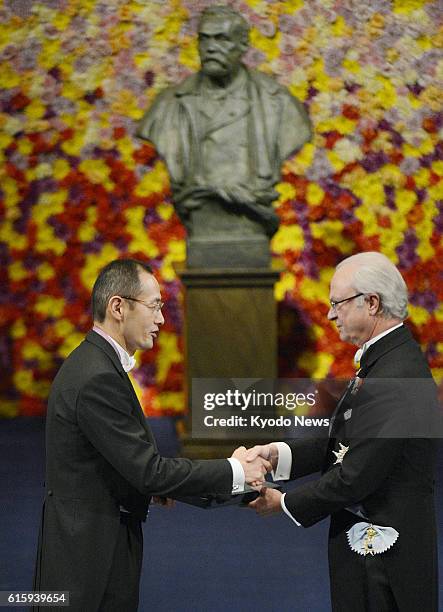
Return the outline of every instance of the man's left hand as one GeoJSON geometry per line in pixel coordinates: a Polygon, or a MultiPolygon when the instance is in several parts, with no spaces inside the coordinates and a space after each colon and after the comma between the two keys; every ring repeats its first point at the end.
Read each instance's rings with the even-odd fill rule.
{"type": "Polygon", "coordinates": [[[282,511],[281,502],[282,493],[280,491],[266,487],[262,487],[260,491],[260,496],[256,499],[248,504],[249,507],[256,510],[257,514],[261,516],[268,516],[282,511]]]}

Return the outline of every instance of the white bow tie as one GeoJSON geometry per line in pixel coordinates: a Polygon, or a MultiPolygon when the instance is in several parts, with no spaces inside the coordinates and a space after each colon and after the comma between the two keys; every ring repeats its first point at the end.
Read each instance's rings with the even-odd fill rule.
{"type": "Polygon", "coordinates": [[[122,366],[125,372],[127,373],[132,370],[135,366],[136,364],[136,360],[134,356],[130,356],[126,354],[122,356],[122,366]]]}

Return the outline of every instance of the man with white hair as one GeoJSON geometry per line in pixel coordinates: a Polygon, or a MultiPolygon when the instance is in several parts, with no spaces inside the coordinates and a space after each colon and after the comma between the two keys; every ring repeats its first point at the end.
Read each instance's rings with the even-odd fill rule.
{"type": "Polygon", "coordinates": [[[366,252],[347,258],[338,265],[330,285],[330,305],[328,319],[336,323],[341,339],[359,346],[356,357],[361,367],[339,401],[332,417],[329,439],[300,439],[257,446],[248,452],[251,460],[258,455],[272,461],[275,480],[294,479],[321,470],[321,477],[283,494],[277,490],[263,488],[260,497],[249,505],[261,515],[284,511],[298,526],[308,527],[330,515],[329,556],[332,609],[337,612],[415,612],[419,610],[438,612],[437,554],[434,500],[434,469],[437,431],[430,431],[427,409],[435,407],[436,389],[427,363],[418,345],[403,322],[407,315],[407,287],[397,268],[382,253],[366,252]],[[424,430],[429,437],[420,437],[424,430]]]}

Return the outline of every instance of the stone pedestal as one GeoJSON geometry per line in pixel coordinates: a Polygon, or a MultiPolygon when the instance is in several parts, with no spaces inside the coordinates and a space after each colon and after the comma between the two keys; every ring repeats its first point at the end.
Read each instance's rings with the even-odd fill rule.
{"type": "MultiPolygon", "coordinates": [[[[190,406],[190,393],[193,378],[275,378],[277,374],[277,330],[276,305],[273,293],[274,285],[278,279],[280,271],[269,268],[244,268],[230,269],[177,267],[177,272],[185,287],[185,350],[188,406],[190,406]]],[[[223,456],[226,451],[239,445],[230,440],[204,441],[192,438],[190,428],[192,414],[189,415],[183,440],[183,454],[192,457],[205,457],[223,456]]]]}

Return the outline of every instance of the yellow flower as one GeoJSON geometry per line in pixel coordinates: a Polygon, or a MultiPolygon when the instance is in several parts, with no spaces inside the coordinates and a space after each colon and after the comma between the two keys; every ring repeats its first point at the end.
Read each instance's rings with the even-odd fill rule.
{"type": "Polygon", "coordinates": [[[45,192],[40,195],[38,203],[32,210],[32,219],[39,225],[43,224],[49,216],[59,214],[64,211],[64,205],[68,195],[67,190],[61,190],[54,193],[45,192]]]}
{"type": "Polygon", "coordinates": [[[59,318],[54,324],[54,330],[55,334],[61,338],[64,338],[72,334],[75,328],[71,322],[66,319],[59,318]]]}
{"type": "Polygon", "coordinates": [[[355,131],[356,121],[355,121],[341,115],[337,117],[332,117],[324,121],[319,122],[316,129],[320,132],[326,132],[335,130],[344,135],[352,133],[355,131]]]}
{"type": "Polygon", "coordinates": [[[423,4],[423,0],[393,0],[394,9],[393,7],[394,13],[403,14],[408,14],[412,12],[422,8],[423,4]]]}
{"type": "Polygon", "coordinates": [[[187,67],[193,71],[198,71],[200,66],[200,62],[198,54],[197,45],[197,40],[194,38],[188,38],[184,43],[180,50],[179,57],[179,63],[187,67]]]}
{"type": "Polygon", "coordinates": [[[443,321],[443,304],[442,302],[434,312],[434,315],[437,321],[443,321]]]}
{"type": "Polygon", "coordinates": [[[441,103],[443,96],[443,89],[437,85],[432,84],[426,88],[421,92],[419,97],[423,103],[429,106],[432,111],[439,112],[441,109],[441,103]]]}
{"type": "Polygon", "coordinates": [[[322,379],[326,377],[333,363],[334,358],[331,354],[322,352],[313,352],[305,351],[299,359],[299,365],[308,372],[310,377],[316,379],[322,379]]]}
{"type": "Polygon", "coordinates": [[[76,132],[70,140],[67,140],[62,143],[61,147],[66,154],[73,156],[80,156],[80,154],[84,145],[84,133],[80,132],[76,132]]]}
{"type": "Polygon", "coordinates": [[[255,28],[252,28],[250,36],[251,46],[261,51],[265,54],[268,61],[271,61],[280,57],[280,44],[281,34],[282,33],[278,32],[271,38],[265,36],[255,28]]]}
{"type": "Polygon", "coordinates": [[[323,199],[325,194],[323,190],[320,186],[315,183],[310,183],[307,188],[306,199],[309,205],[314,206],[320,204],[323,199]]]}
{"type": "Polygon", "coordinates": [[[335,172],[339,172],[344,168],[346,164],[337,154],[334,150],[326,150],[326,155],[335,172]]]}
{"type": "Polygon", "coordinates": [[[7,177],[2,180],[2,188],[4,195],[4,202],[6,207],[10,208],[15,207],[19,203],[21,198],[19,194],[17,184],[14,179],[7,177]]]}
{"type": "Polygon", "coordinates": [[[375,98],[379,103],[382,108],[388,109],[395,105],[397,98],[395,88],[392,83],[388,78],[378,75],[376,78],[381,85],[381,86],[375,96],[375,98]]]}
{"type": "Polygon", "coordinates": [[[176,273],[173,264],[185,261],[186,255],[185,240],[171,240],[168,244],[168,253],[163,259],[160,271],[162,277],[165,282],[172,282],[176,277],[176,273]]]}
{"type": "Polygon", "coordinates": [[[287,14],[292,14],[299,10],[299,9],[303,7],[304,3],[303,0],[286,0],[281,3],[281,12],[282,14],[289,13],[287,14]]]}
{"type": "MultiPolygon", "coordinates": [[[[9,220],[0,225],[0,241],[3,241],[11,247],[20,250],[24,250],[28,245],[28,241],[26,235],[20,234],[13,230],[11,220],[9,220]]],[[[10,264],[14,267],[12,269],[20,275],[19,269],[15,270],[14,264],[10,264]]],[[[14,280],[21,280],[18,278],[14,280]]]]}
{"type": "Polygon", "coordinates": [[[135,194],[142,197],[147,196],[153,193],[162,192],[168,185],[168,175],[165,166],[162,162],[157,162],[152,170],[145,173],[135,189],[135,194]]]}
{"type": "Polygon", "coordinates": [[[8,62],[4,62],[0,64],[0,88],[5,89],[11,89],[20,85],[20,76],[16,73],[13,70],[8,62]]]}
{"type": "Polygon", "coordinates": [[[273,238],[271,244],[272,251],[277,254],[281,254],[288,250],[293,251],[298,251],[302,249],[304,245],[304,238],[302,229],[297,225],[285,226],[287,225],[281,225],[279,229],[273,238]]]}
{"type": "Polygon", "coordinates": [[[381,34],[385,24],[385,20],[383,15],[379,13],[375,13],[370,20],[366,25],[366,30],[370,37],[376,37],[381,34]]]}
{"type": "Polygon", "coordinates": [[[52,362],[52,357],[51,353],[42,348],[39,344],[33,341],[28,340],[24,344],[22,348],[22,355],[25,360],[37,360],[40,368],[46,369],[51,366],[52,362]]]}
{"type": "Polygon", "coordinates": [[[274,290],[275,301],[282,301],[287,293],[291,292],[295,286],[295,279],[294,275],[288,272],[283,272],[279,280],[275,285],[274,290]]]}
{"type": "Polygon", "coordinates": [[[93,240],[96,234],[96,230],[94,226],[97,219],[97,209],[91,205],[86,211],[86,220],[80,226],[78,230],[78,235],[79,239],[83,242],[89,242],[93,240]]]}
{"type": "Polygon", "coordinates": [[[327,304],[329,303],[328,297],[329,295],[329,288],[327,284],[321,278],[320,281],[306,277],[300,282],[299,289],[299,293],[305,300],[310,301],[320,301],[327,304]]]}
{"type": "Polygon", "coordinates": [[[326,246],[335,247],[343,253],[348,255],[352,252],[354,245],[353,241],[344,237],[343,234],[343,223],[338,220],[327,220],[315,223],[311,223],[311,229],[313,237],[322,240],[326,246]]]}
{"type": "Polygon", "coordinates": [[[27,394],[31,393],[33,389],[34,383],[32,371],[28,370],[19,370],[13,374],[13,381],[14,385],[17,390],[27,394]]]}
{"type": "Polygon", "coordinates": [[[420,306],[416,306],[412,304],[408,304],[409,317],[415,325],[419,326],[424,324],[428,322],[430,315],[428,311],[424,308],[420,306]]]}
{"type": "Polygon", "coordinates": [[[71,17],[69,14],[61,12],[57,12],[52,20],[52,24],[58,29],[62,31],[66,29],[67,29],[68,26],[70,22],[71,17]]]}
{"type": "Polygon", "coordinates": [[[28,276],[28,272],[20,261],[14,261],[13,263],[9,264],[8,268],[9,272],[9,278],[13,281],[20,281],[24,279],[28,276]]]}
{"type": "Polygon", "coordinates": [[[169,202],[161,202],[158,206],[157,204],[156,210],[160,217],[165,221],[169,220],[173,214],[174,213],[174,209],[173,205],[169,202]]]}
{"type": "Polygon", "coordinates": [[[434,162],[433,162],[431,167],[434,173],[438,175],[439,176],[443,176],[443,162],[442,160],[438,160],[434,162]]]}
{"type": "Polygon", "coordinates": [[[0,417],[5,418],[15,418],[18,414],[18,402],[16,401],[3,400],[0,404],[0,417]]]}
{"type": "Polygon", "coordinates": [[[56,180],[60,180],[64,178],[69,174],[71,168],[67,161],[63,159],[56,159],[53,164],[53,175],[56,180]]]}
{"type": "Polygon", "coordinates": [[[64,340],[62,344],[58,350],[60,357],[67,358],[70,353],[83,341],[84,335],[78,332],[74,332],[67,336],[64,340]]]}
{"type": "Polygon", "coordinates": [[[417,201],[417,197],[416,193],[405,189],[401,189],[396,192],[395,197],[395,201],[397,209],[405,216],[413,207],[417,201]]]}
{"type": "Polygon", "coordinates": [[[146,211],[143,206],[138,206],[129,208],[124,212],[127,223],[126,229],[131,234],[132,238],[128,248],[132,251],[142,251],[146,253],[149,258],[154,258],[158,256],[159,252],[157,246],[148,236],[143,221],[146,211]]]}
{"type": "Polygon", "coordinates": [[[157,362],[157,380],[160,384],[165,381],[169,370],[172,364],[176,363],[180,363],[183,361],[183,357],[180,351],[179,352],[177,342],[178,338],[176,334],[163,331],[159,336],[158,342],[159,346],[159,352],[157,362]]]}
{"type": "Polygon", "coordinates": [[[22,318],[15,320],[11,327],[10,334],[13,339],[19,339],[25,337],[27,333],[27,329],[22,318]]]}
{"type": "Polygon", "coordinates": [[[62,298],[55,298],[51,296],[47,295],[39,295],[34,307],[35,312],[48,316],[60,317],[63,313],[65,303],[62,298]]]}
{"type": "Polygon", "coordinates": [[[298,166],[300,166],[306,170],[312,163],[314,158],[315,150],[315,146],[311,143],[306,143],[302,149],[298,153],[296,157],[294,158],[298,166]]]}
{"type": "Polygon", "coordinates": [[[424,217],[418,225],[417,228],[417,235],[420,241],[416,251],[422,261],[427,261],[435,256],[435,251],[430,242],[434,229],[434,225],[433,220],[438,216],[438,210],[436,202],[429,199],[423,207],[424,217]]]}
{"type": "Polygon", "coordinates": [[[125,137],[118,139],[116,143],[118,151],[120,152],[121,158],[125,164],[127,168],[131,169],[135,167],[135,162],[133,157],[134,149],[134,141],[130,137],[126,136],[125,137]]]}
{"type": "Polygon", "coordinates": [[[91,291],[98,274],[105,265],[111,261],[118,258],[120,253],[116,247],[110,243],[106,243],[103,247],[101,251],[97,253],[87,254],[85,264],[80,274],[80,277],[85,288],[91,291]]]}
{"type": "Polygon", "coordinates": [[[31,141],[24,137],[20,138],[19,138],[17,143],[18,145],[18,150],[22,155],[26,156],[30,154],[33,149],[33,145],[31,141]]]}
{"type": "Polygon", "coordinates": [[[45,39],[42,46],[42,50],[38,57],[38,63],[41,68],[48,70],[52,68],[59,63],[62,58],[62,53],[61,55],[60,49],[61,39],[45,39]]]}
{"type": "Polygon", "coordinates": [[[278,201],[278,202],[282,203],[286,201],[294,199],[296,196],[296,190],[293,185],[289,183],[282,182],[277,184],[275,188],[280,195],[278,201]]]}
{"type": "Polygon", "coordinates": [[[162,410],[172,410],[178,413],[183,411],[184,407],[184,392],[160,392],[158,395],[158,400],[159,404],[157,409],[161,411],[162,410]]]}
{"type": "Polygon", "coordinates": [[[35,249],[38,253],[53,253],[56,255],[61,256],[66,249],[66,243],[60,239],[56,237],[53,228],[45,224],[41,224],[37,229],[37,237],[35,249]]]}
{"type": "Polygon", "coordinates": [[[46,281],[54,277],[55,275],[55,271],[53,267],[47,262],[45,262],[38,266],[37,271],[36,269],[38,279],[42,281],[46,281]]]}
{"type": "Polygon", "coordinates": [[[108,179],[110,173],[110,169],[103,159],[84,159],[79,165],[79,170],[85,174],[90,181],[94,184],[101,184],[108,179]]]}
{"type": "Polygon", "coordinates": [[[349,36],[353,33],[353,29],[350,27],[342,16],[338,16],[333,24],[332,23],[331,31],[334,36],[342,38],[342,37],[349,36]]]}

